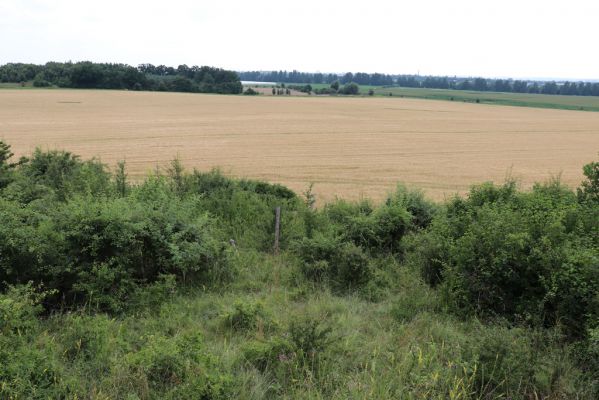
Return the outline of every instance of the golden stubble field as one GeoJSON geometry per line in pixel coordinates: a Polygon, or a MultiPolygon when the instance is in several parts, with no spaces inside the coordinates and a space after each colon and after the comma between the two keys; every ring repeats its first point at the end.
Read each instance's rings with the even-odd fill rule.
{"type": "Polygon", "coordinates": [[[437,199],[466,191],[471,184],[488,180],[502,182],[509,170],[524,187],[560,174],[563,182],[575,187],[582,179],[581,166],[599,157],[599,113],[510,107],[395,98],[362,98],[231,96],[167,93],[78,90],[0,90],[0,139],[10,143],[17,156],[30,154],[35,147],[67,149],[86,158],[96,156],[111,167],[120,159],[125,159],[131,178],[138,178],[178,156],[187,168],[206,170],[218,166],[229,175],[262,179],[285,184],[297,191],[304,191],[311,181],[321,202],[338,197],[353,199],[365,196],[380,200],[400,181],[425,190],[428,195],[437,199]]]}

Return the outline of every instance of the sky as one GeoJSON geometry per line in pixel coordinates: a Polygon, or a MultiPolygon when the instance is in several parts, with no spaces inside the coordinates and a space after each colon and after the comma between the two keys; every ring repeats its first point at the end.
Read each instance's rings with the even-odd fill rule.
{"type": "Polygon", "coordinates": [[[599,79],[599,0],[433,0],[396,1],[310,0],[161,0],[0,0],[0,64],[11,62],[83,61],[116,62],[134,65],[146,63],[171,65],[208,65],[237,70],[296,70],[308,72],[372,72],[431,75],[538,78],[599,79]]]}

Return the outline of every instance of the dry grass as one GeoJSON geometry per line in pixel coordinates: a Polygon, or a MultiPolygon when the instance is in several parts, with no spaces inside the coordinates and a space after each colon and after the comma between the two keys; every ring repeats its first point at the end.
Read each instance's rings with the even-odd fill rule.
{"type": "Polygon", "coordinates": [[[10,142],[16,155],[28,154],[37,146],[66,149],[86,157],[97,156],[110,165],[121,159],[126,159],[130,176],[140,176],[178,156],[186,166],[205,170],[215,166],[221,166],[225,173],[283,183],[296,190],[304,190],[311,181],[322,201],[337,196],[354,199],[364,195],[380,200],[399,181],[422,188],[431,196],[438,199],[467,189],[470,184],[487,180],[502,181],[509,170],[525,186],[561,173],[562,181],[573,186],[580,182],[582,165],[596,158],[599,147],[599,113],[509,107],[396,98],[354,98],[246,96],[230,96],[112,91],[62,90],[7,90],[0,91],[0,139],[10,142]]]}

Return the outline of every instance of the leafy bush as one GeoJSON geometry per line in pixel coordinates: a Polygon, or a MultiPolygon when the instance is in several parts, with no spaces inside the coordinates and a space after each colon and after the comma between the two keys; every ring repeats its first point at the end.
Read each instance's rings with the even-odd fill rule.
{"type": "Polygon", "coordinates": [[[11,147],[7,144],[0,140],[0,191],[11,182],[13,176],[14,170],[17,164],[9,162],[13,155],[14,155],[11,151],[11,147]]]}
{"type": "Polygon", "coordinates": [[[429,230],[417,243],[420,267],[428,283],[435,284],[443,279],[443,287],[451,306],[463,311],[505,316],[513,321],[525,321],[539,326],[560,324],[571,337],[584,336],[592,299],[599,290],[599,270],[598,245],[595,223],[588,223],[588,207],[580,204],[572,192],[566,189],[556,180],[544,185],[536,185],[531,193],[517,193],[512,182],[498,188],[488,184],[473,188],[467,200],[455,199],[448,204],[446,212],[437,218],[429,230]]]}
{"type": "Polygon", "coordinates": [[[274,326],[271,320],[265,311],[262,303],[259,302],[249,303],[238,301],[233,305],[233,309],[226,312],[221,315],[221,322],[224,327],[233,331],[242,333],[260,330],[264,333],[264,329],[269,330],[274,326]]]}
{"type": "Polygon", "coordinates": [[[369,203],[364,201],[354,204],[343,201],[339,201],[327,206],[325,212],[332,222],[337,225],[338,234],[346,240],[350,241],[374,254],[399,252],[400,241],[410,227],[412,218],[402,203],[398,202],[390,202],[375,209],[369,203]]]}
{"type": "Polygon", "coordinates": [[[320,379],[322,372],[322,363],[326,361],[328,351],[334,341],[331,337],[332,328],[323,326],[319,321],[307,318],[301,318],[292,322],[287,333],[283,336],[274,337],[264,341],[257,341],[251,342],[244,347],[242,361],[254,367],[263,373],[271,375],[279,385],[281,390],[297,385],[307,377],[320,379]]]}
{"type": "Polygon", "coordinates": [[[371,273],[368,258],[361,248],[349,242],[343,242],[338,238],[329,238],[322,235],[317,235],[311,239],[304,238],[296,243],[295,251],[302,261],[301,269],[305,277],[314,281],[325,281],[329,283],[335,288],[345,290],[363,285],[369,280],[371,273]]]}
{"type": "Polygon", "coordinates": [[[31,158],[23,163],[21,170],[24,176],[31,179],[34,183],[44,185],[54,190],[59,199],[63,200],[74,193],[97,195],[106,194],[111,191],[110,176],[105,166],[98,161],[93,159],[85,162],[80,161],[79,157],[68,152],[55,150],[44,152],[37,148],[31,158]]]}
{"type": "Polygon", "coordinates": [[[280,246],[283,250],[295,239],[301,237],[306,233],[301,212],[304,206],[298,197],[288,189],[278,185],[274,185],[248,180],[235,180],[224,177],[217,169],[207,173],[194,172],[190,179],[190,193],[196,193],[201,195],[200,206],[215,216],[228,238],[234,240],[236,244],[242,247],[266,251],[272,249],[274,237],[275,207],[280,206],[282,211],[280,246]]]}
{"type": "Polygon", "coordinates": [[[425,229],[430,225],[439,207],[435,204],[425,198],[422,191],[408,189],[407,187],[401,184],[398,184],[395,192],[388,197],[386,204],[388,206],[394,205],[403,207],[410,213],[411,217],[412,226],[418,229],[425,229]]]}
{"type": "Polygon", "coordinates": [[[244,95],[259,95],[260,93],[250,87],[243,92],[244,95]]]}
{"type": "Polygon", "coordinates": [[[586,178],[582,183],[580,189],[579,187],[577,191],[578,197],[581,202],[594,202],[595,204],[599,203],[599,162],[593,162],[588,164],[583,167],[583,172],[586,178]]]}
{"type": "Polygon", "coordinates": [[[21,398],[42,399],[52,397],[60,397],[62,390],[62,369],[56,356],[57,352],[52,343],[40,343],[35,340],[40,322],[37,317],[42,311],[41,302],[47,293],[37,291],[30,285],[12,287],[4,294],[0,294],[0,398],[21,398]]]}
{"type": "Polygon", "coordinates": [[[543,385],[536,380],[541,376],[535,376],[538,372],[539,364],[538,359],[540,355],[536,353],[531,341],[532,337],[520,329],[510,329],[503,327],[498,327],[492,330],[480,328],[473,332],[473,336],[468,338],[463,349],[463,356],[468,362],[475,378],[474,383],[477,392],[483,395],[489,395],[495,392],[521,394],[532,394],[536,388],[543,385]]]}
{"type": "Polygon", "coordinates": [[[35,291],[31,284],[21,286],[10,286],[4,295],[0,293],[0,332],[3,335],[27,335],[37,327],[38,323],[37,316],[44,310],[40,304],[43,299],[49,293],[39,292],[35,291]]]}
{"type": "Polygon", "coordinates": [[[0,229],[0,252],[4,255],[0,261],[0,279],[10,283],[23,283],[29,281],[43,283],[50,289],[57,289],[62,299],[77,303],[88,302],[101,309],[116,311],[122,309],[137,285],[156,281],[161,274],[174,274],[186,282],[199,283],[222,280],[231,274],[227,269],[227,253],[211,220],[204,215],[196,212],[195,202],[173,200],[168,203],[148,203],[137,201],[133,198],[102,200],[91,200],[87,197],[74,199],[57,207],[46,215],[36,211],[34,205],[23,208],[12,202],[0,201],[0,214],[6,222],[0,229]]]}
{"type": "MultiPolygon", "coordinates": [[[[196,399],[225,399],[231,383],[231,377],[218,371],[214,360],[203,352],[201,335],[192,335],[178,336],[174,338],[169,338],[158,336],[150,336],[143,347],[137,351],[127,354],[126,361],[130,373],[147,384],[151,390],[151,398],[196,399]]],[[[143,393],[136,393],[141,397],[145,397],[143,393]]]]}
{"type": "Polygon", "coordinates": [[[35,77],[33,81],[33,86],[36,87],[47,87],[51,86],[51,83],[47,81],[42,73],[38,73],[35,77]]]}
{"type": "Polygon", "coordinates": [[[113,328],[113,322],[106,315],[99,315],[92,317],[82,314],[71,314],[66,317],[61,332],[61,342],[64,346],[63,355],[69,362],[80,361],[89,365],[98,365],[97,373],[102,373],[108,368],[110,352],[110,332],[113,328]]]}

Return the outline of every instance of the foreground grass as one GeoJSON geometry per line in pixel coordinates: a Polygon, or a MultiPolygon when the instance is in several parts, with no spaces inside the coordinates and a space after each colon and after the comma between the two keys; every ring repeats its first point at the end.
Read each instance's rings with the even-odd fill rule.
{"type": "Polygon", "coordinates": [[[461,320],[447,314],[439,307],[438,294],[424,285],[410,268],[388,259],[386,276],[395,289],[379,288],[344,295],[331,293],[326,287],[306,283],[298,276],[294,260],[285,255],[279,257],[248,251],[235,254],[238,276],[232,283],[217,290],[190,288],[173,293],[162,303],[147,302],[116,318],[83,310],[50,316],[43,320],[25,345],[44,354],[46,368],[41,375],[50,374],[29,393],[43,392],[50,384],[60,398],[125,399],[177,398],[294,399],[354,399],[581,398],[591,398],[582,385],[581,375],[568,358],[564,349],[552,341],[551,334],[526,329],[483,324],[475,319],[461,320]],[[324,336],[303,335],[316,350],[307,356],[299,350],[268,352],[281,341],[293,339],[290,327],[298,323],[313,323],[324,336]],[[205,369],[193,369],[191,354],[199,354],[205,369]],[[193,375],[203,377],[199,382],[188,385],[190,368],[193,375]],[[178,347],[180,343],[192,343],[187,347],[178,347]]]}

